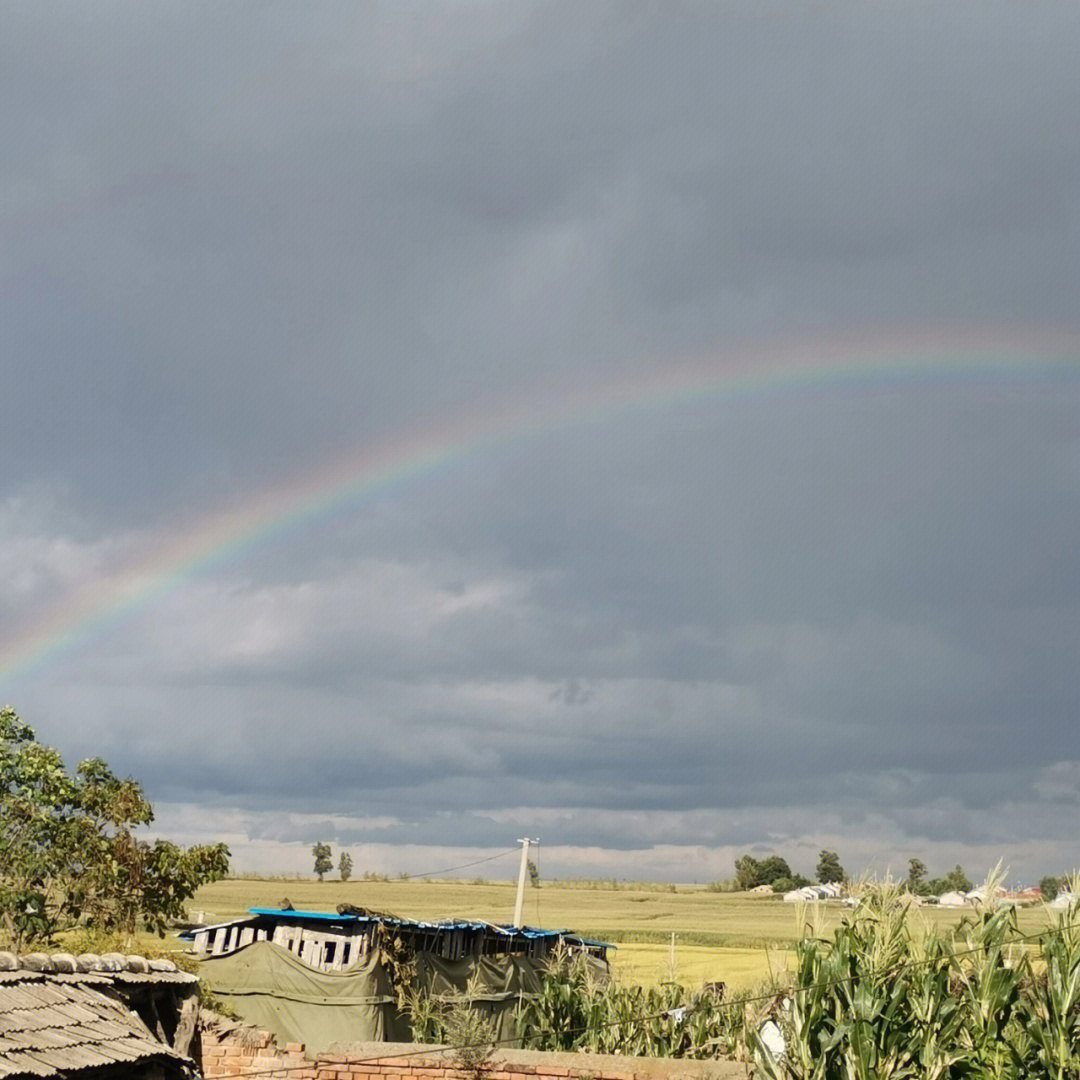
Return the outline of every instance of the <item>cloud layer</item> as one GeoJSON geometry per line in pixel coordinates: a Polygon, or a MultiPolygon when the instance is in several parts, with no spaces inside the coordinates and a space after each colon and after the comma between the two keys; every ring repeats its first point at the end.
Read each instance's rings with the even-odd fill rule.
{"type": "Polygon", "coordinates": [[[1024,876],[1080,864],[1080,847],[1065,824],[1079,799],[1080,369],[1039,369],[1037,337],[1075,322],[1080,152],[1070,136],[1080,97],[1073,71],[1080,19],[1068,5],[909,7],[767,4],[680,8],[474,5],[320,6],[312,18],[277,3],[150,10],[116,3],[63,12],[10,4],[0,14],[0,113],[6,143],[25,148],[0,168],[0,305],[6,378],[0,402],[0,637],[15,639],[49,606],[103,581],[207,516],[437,417],[505,407],[552,385],[594,385],[680,357],[923,329],[947,343],[949,327],[1032,328],[1010,379],[952,377],[876,386],[824,381],[795,392],[707,398],[589,419],[498,444],[208,570],[0,687],[0,693],[67,755],[100,754],[145,782],[165,830],[190,840],[226,836],[241,867],[304,869],[314,839],[350,845],[378,870],[419,872],[485,857],[527,830],[543,837],[547,872],[708,880],[728,875],[739,851],[777,849],[805,872],[827,845],[851,868],[1006,861],[1024,876]]]}

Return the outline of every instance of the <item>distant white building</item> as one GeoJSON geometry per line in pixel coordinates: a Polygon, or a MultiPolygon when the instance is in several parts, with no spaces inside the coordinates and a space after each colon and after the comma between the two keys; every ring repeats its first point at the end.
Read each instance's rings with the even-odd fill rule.
{"type": "Polygon", "coordinates": [[[845,889],[842,883],[829,883],[827,884],[812,884],[789,892],[784,895],[785,902],[811,902],[832,899],[837,899],[843,896],[845,889]]]}
{"type": "Polygon", "coordinates": [[[960,907],[969,906],[969,900],[965,894],[955,891],[951,891],[941,895],[938,901],[940,906],[949,907],[960,907]]]}

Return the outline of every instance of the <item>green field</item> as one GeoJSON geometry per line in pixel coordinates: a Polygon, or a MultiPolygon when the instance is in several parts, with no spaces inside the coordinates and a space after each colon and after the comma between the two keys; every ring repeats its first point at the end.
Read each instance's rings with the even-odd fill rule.
{"type": "MultiPolygon", "coordinates": [[[[616,974],[623,981],[650,984],[674,977],[689,986],[720,979],[733,986],[755,985],[787,962],[785,953],[802,933],[827,934],[847,909],[837,903],[801,909],[778,898],[714,892],[700,886],[550,882],[526,892],[524,918],[530,925],[566,929],[619,946],[613,957],[616,974]],[[675,934],[675,962],[672,966],[671,941],[675,934]]],[[[342,901],[409,918],[434,920],[453,916],[507,923],[512,920],[515,892],[514,883],[410,880],[323,882],[306,879],[259,879],[231,878],[202,888],[188,906],[193,918],[208,922],[222,921],[245,914],[252,906],[275,907],[286,897],[297,909],[332,911],[342,901]]],[[[931,908],[921,908],[911,916],[945,927],[959,922],[961,911],[931,908]]],[[[1020,911],[1020,931],[1033,932],[1047,924],[1041,908],[1020,911]]]]}

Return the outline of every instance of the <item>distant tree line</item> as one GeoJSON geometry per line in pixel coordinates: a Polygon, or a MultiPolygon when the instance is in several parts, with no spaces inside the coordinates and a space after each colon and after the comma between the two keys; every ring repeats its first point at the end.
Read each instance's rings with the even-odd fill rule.
{"type": "MultiPolygon", "coordinates": [[[[793,871],[782,856],[772,855],[759,859],[749,854],[744,854],[735,860],[735,889],[746,891],[763,885],[769,885],[776,892],[786,892],[812,883],[809,879],[793,871]]],[[[910,858],[904,885],[910,893],[922,896],[938,896],[948,892],[971,892],[973,883],[959,863],[943,876],[929,877],[927,865],[920,858],[910,858]]],[[[816,881],[822,884],[847,881],[847,876],[835,851],[821,850],[815,871],[816,881]]],[[[1045,876],[1039,884],[1044,900],[1052,900],[1068,887],[1070,878],[1063,876],[1045,876]]]]}
{"type": "MultiPolygon", "coordinates": [[[[777,855],[771,855],[759,860],[748,853],[735,860],[736,884],[739,890],[748,890],[764,885],[770,886],[774,892],[784,892],[803,887],[812,883],[809,879],[793,871],[785,859],[777,855]]],[[[821,883],[842,882],[846,880],[846,874],[835,851],[821,850],[816,868],[817,880],[821,883]]]]}
{"type": "Polygon", "coordinates": [[[905,884],[909,892],[915,895],[941,895],[948,892],[970,892],[974,885],[959,863],[943,877],[927,878],[928,869],[925,863],[916,857],[909,860],[909,869],[905,884]]]}

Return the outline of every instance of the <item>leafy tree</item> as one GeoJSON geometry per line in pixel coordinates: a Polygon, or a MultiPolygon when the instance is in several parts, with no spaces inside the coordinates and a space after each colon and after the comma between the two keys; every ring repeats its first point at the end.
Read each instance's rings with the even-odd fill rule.
{"type": "Polygon", "coordinates": [[[747,854],[735,859],[735,876],[737,888],[744,891],[753,888],[758,883],[759,869],[759,861],[752,856],[747,854]]]}
{"type": "Polygon", "coordinates": [[[784,893],[810,885],[812,883],[804,876],[794,872],[791,876],[783,876],[778,878],[771,882],[771,886],[774,893],[784,893]]]}
{"type": "Polygon", "coordinates": [[[780,856],[772,855],[760,861],[747,854],[735,859],[736,885],[741,890],[746,890],[765,884],[770,885],[780,878],[794,878],[792,872],[786,861],[780,856]]]}
{"type": "Polygon", "coordinates": [[[1062,890],[1065,878],[1052,876],[1047,876],[1040,880],[1039,886],[1044,901],[1053,901],[1062,890]]]}
{"type": "Polygon", "coordinates": [[[353,861],[351,855],[346,851],[342,851],[339,860],[338,868],[340,880],[346,882],[351,878],[353,867],[353,861]]]}
{"type": "Polygon", "coordinates": [[[318,842],[313,845],[312,852],[314,859],[314,866],[313,871],[318,877],[319,882],[323,882],[325,874],[330,872],[333,868],[332,851],[329,844],[318,842]]]}
{"type": "Polygon", "coordinates": [[[163,936],[168,920],[182,915],[184,902],[205,882],[219,879],[228,871],[228,850],[223,843],[183,849],[165,840],[150,842],[138,838],[133,830],[153,822],[153,809],[137,781],[117,778],[100,758],[83,761],[71,776],[57,750],[38,744],[33,729],[21,721],[12,708],[0,708],[0,931],[16,950],[33,941],[49,942],[58,932],[82,925],[98,932],[113,931],[132,936],[139,920],[163,936]]]}
{"type": "Polygon", "coordinates": [[[926,881],[927,867],[919,858],[911,858],[909,861],[909,867],[907,879],[907,885],[908,891],[914,895],[919,895],[926,889],[926,881]]]}
{"type": "Polygon", "coordinates": [[[759,873],[760,879],[758,884],[770,884],[779,877],[786,876],[790,877],[794,876],[786,860],[776,855],[770,855],[760,863],[759,873]]]}
{"type": "Polygon", "coordinates": [[[836,882],[842,882],[846,880],[846,874],[840,863],[837,853],[829,850],[822,850],[819,855],[819,861],[816,868],[817,879],[820,883],[825,884],[836,882]]]}
{"type": "Polygon", "coordinates": [[[971,880],[967,877],[960,864],[957,864],[954,869],[946,874],[944,881],[946,887],[945,891],[970,892],[973,887],[971,880]]]}
{"type": "Polygon", "coordinates": [[[536,864],[532,859],[527,859],[527,869],[530,885],[538,888],[540,885],[540,877],[538,868],[536,864]]]}

